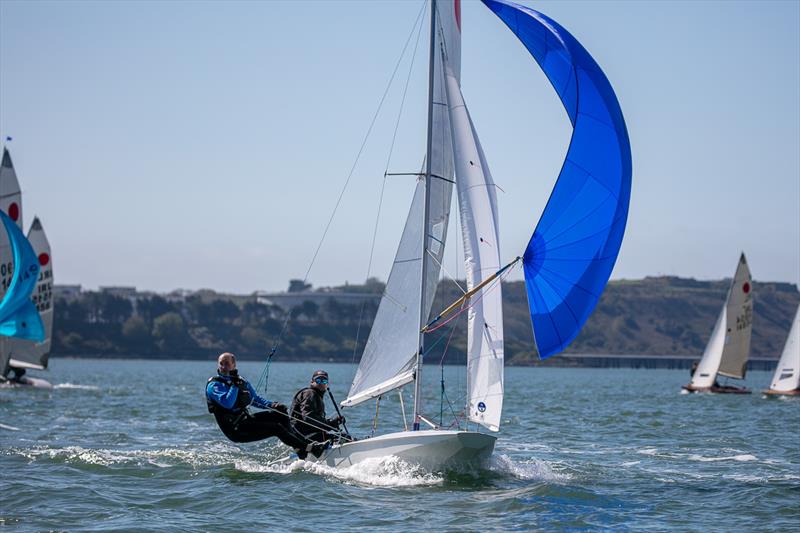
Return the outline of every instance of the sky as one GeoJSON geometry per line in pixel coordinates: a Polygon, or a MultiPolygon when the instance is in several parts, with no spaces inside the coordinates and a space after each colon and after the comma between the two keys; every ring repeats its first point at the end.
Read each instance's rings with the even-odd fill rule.
{"type": "MultiPolygon", "coordinates": [[[[178,288],[240,293],[285,290],[291,277],[303,279],[387,85],[389,90],[308,278],[316,287],[361,282],[369,275],[386,280],[411,199],[415,178],[387,177],[380,218],[377,213],[384,172],[418,172],[424,154],[427,80],[427,22],[414,55],[416,21],[423,1],[327,2],[93,2],[0,0],[0,139],[6,138],[23,192],[25,224],[40,216],[52,245],[55,283],[95,286],[122,285],[163,292],[178,288]],[[409,35],[410,43],[392,83],[388,84],[409,35]],[[407,77],[409,85],[402,114],[398,114],[407,77]],[[370,264],[371,239],[377,226],[377,239],[370,264]]],[[[523,2],[556,20],[582,42],[604,70],[619,98],[632,144],[633,184],[626,236],[612,278],[635,279],[662,274],[713,280],[732,276],[741,250],[746,253],[755,280],[800,283],[800,2],[656,2],[523,2]]],[[[523,252],[561,167],[571,131],[567,115],[547,79],[507,27],[481,4],[465,0],[462,5],[462,89],[495,180],[503,191],[498,197],[502,257],[510,259],[523,252]]],[[[463,277],[460,237],[453,217],[445,266],[450,276],[463,277]]]]}

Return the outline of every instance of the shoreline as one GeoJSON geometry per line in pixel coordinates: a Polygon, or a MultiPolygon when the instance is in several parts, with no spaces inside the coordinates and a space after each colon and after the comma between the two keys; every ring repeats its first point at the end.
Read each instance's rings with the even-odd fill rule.
{"type": "MultiPolygon", "coordinates": [[[[616,368],[669,369],[682,370],[691,368],[692,363],[701,359],[701,354],[694,356],[623,355],[603,354],[564,354],[542,361],[505,362],[505,367],[544,367],[567,368],[616,368]]],[[[216,355],[211,356],[203,355],[171,356],[170,357],[133,355],[122,356],[118,355],[51,355],[50,359],[95,360],[107,360],[172,361],[176,362],[187,361],[216,361],[216,355]]],[[[747,364],[748,371],[775,371],[779,358],[751,358],[747,364]]],[[[355,364],[350,362],[331,359],[309,357],[307,358],[288,358],[273,362],[290,363],[355,364]]],[[[252,357],[239,357],[240,362],[263,362],[264,358],[252,357]]],[[[447,362],[445,366],[463,366],[462,362],[447,362]]]]}

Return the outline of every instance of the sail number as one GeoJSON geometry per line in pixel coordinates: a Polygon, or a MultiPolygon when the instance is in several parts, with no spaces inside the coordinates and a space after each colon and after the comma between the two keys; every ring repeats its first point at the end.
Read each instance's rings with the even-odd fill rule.
{"type": "Polygon", "coordinates": [[[13,263],[11,262],[0,264],[0,276],[2,279],[2,288],[4,292],[8,290],[13,278],[13,263]]]}
{"type": "MultiPolygon", "coordinates": [[[[31,296],[32,301],[40,313],[51,309],[52,305],[52,269],[48,268],[40,271],[36,286],[31,296]]],[[[8,290],[13,280],[13,263],[4,263],[0,265],[0,282],[3,292],[8,290]]]]}
{"type": "Polygon", "coordinates": [[[749,306],[744,309],[744,313],[736,317],[736,330],[741,331],[751,327],[753,315],[752,314],[752,307],[749,306]]]}

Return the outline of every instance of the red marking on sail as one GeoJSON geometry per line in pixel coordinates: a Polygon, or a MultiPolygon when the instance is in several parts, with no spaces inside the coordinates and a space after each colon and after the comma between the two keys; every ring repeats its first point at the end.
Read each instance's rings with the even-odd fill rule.
{"type": "Polygon", "coordinates": [[[50,259],[49,255],[46,253],[42,253],[38,255],[38,260],[41,266],[43,267],[47,265],[49,263],[50,259]]]}
{"type": "Polygon", "coordinates": [[[454,0],[454,5],[455,17],[458,29],[461,31],[461,17],[460,0],[454,0]]]}
{"type": "Polygon", "coordinates": [[[19,207],[17,203],[13,202],[9,205],[8,211],[8,215],[14,222],[18,221],[20,213],[19,212],[19,207]]]}
{"type": "Polygon", "coordinates": [[[750,291],[750,284],[747,282],[746,281],[743,285],[742,289],[745,294],[748,294],[750,291]]]}

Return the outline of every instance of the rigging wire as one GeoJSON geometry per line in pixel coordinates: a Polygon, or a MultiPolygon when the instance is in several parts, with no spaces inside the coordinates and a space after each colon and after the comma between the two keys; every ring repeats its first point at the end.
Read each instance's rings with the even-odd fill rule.
{"type": "MultiPolygon", "coordinates": [[[[427,0],[426,0],[419,12],[411,31],[408,36],[375,112],[368,128],[332,211],[303,279],[303,283],[307,283],[308,278],[333,221],[362,154],[396,75],[409,44],[412,38],[416,27],[422,17],[427,0]]],[[[267,357],[267,361],[257,384],[257,389],[263,388],[265,395],[267,391],[269,375],[269,368],[273,357],[276,353],[291,317],[291,311],[286,316],[280,331],[267,357]]]]}
{"type": "MultiPolygon", "coordinates": [[[[391,160],[404,107],[416,57],[423,24],[418,24],[422,20],[419,15],[412,30],[412,34],[418,23],[416,43],[412,54],[408,73],[406,79],[400,105],[386,162],[385,169],[381,185],[378,205],[373,232],[367,269],[366,280],[369,280],[371,272],[378,229],[385,191],[386,181],[391,160]]],[[[357,353],[364,310],[366,302],[362,301],[357,328],[352,360],[351,362],[355,364],[355,358],[357,353]]],[[[425,0],[420,13],[423,13],[428,0],[425,0]]]]}

